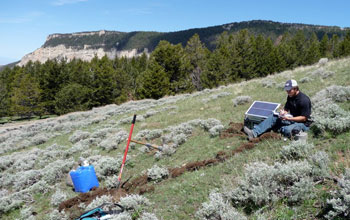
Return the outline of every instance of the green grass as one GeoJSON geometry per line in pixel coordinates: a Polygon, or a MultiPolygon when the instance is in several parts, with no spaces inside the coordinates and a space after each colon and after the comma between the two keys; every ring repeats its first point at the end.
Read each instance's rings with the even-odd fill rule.
{"type": "MultiPolygon", "coordinates": [[[[143,195],[153,203],[147,210],[157,215],[159,219],[194,219],[196,211],[201,207],[202,203],[207,201],[210,191],[214,189],[234,188],[244,171],[244,166],[252,162],[261,161],[272,164],[277,160],[281,147],[290,143],[282,140],[266,140],[259,143],[252,149],[235,155],[224,162],[192,172],[187,172],[176,178],[170,178],[157,183],[149,183],[155,185],[155,191],[143,195]]],[[[263,88],[261,80],[274,80],[278,86],[290,78],[298,80],[309,75],[318,67],[312,66],[310,67],[303,67],[271,76],[266,79],[257,79],[229,86],[217,91],[182,100],[175,103],[153,108],[153,110],[159,110],[164,107],[177,106],[169,112],[173,112],[170,116],[168,111],[163,111],[140,122],[136,122],[133,135],[144,129],[162,129],[195,119],[203,119],[214,118],[220,120],[226,128],[230,122],[243,122],[245,112],[249,107],[251,103],[234,107],[232,99],[242,95],[249,95],[254,100],[258,100],[281,103],[283,105],[287,96],[283,89],[275,87],[269,88],[263,88]],[[206,102],[201,101],[210,95],[228,91],[231,95],[206,102]]],[[[137,145],[128,152],[133,161],[125,166],[122,179],[135,178],[142,175],[155,164],[168,168],[179,167],[191,162],[214,158],[218,151],[231,151],[247,141],[243,138],[237,137],[222,139],[218,137],[211,138],[208,132],[200,128],[195,128],[192,135],[188,139],[186,143],[180,146],[172,156],[156,160],[152,154],[143,153],[138,150],[142,145],[137,145]]],[[[328,182],[318,186],[315,199],[305,201],[301,204],[292,205],[285,201],[280,201],[262,208],[264,215],[271,219],[315,219],[329,195],[329,190],[335,187],[334,183],[328,182]]],[[[346,169],[350,167],[350,151],[349,147],[350,137],[350,131],[336,136],[314,137],[309,134],[309,142],[313,142],[317,150],[325,150],[331,159],[330,167],[333,175],[338,176],[346,169]]],[[[309,82],[300,84],[301,90],[311,97],[321,90],[331,85],[339,85],[348,86],[350,82],[350,59],[329,62],[324,68],[336,72],[333,76],[326,79],[314,79],[309,82]]],[[[44,213],[52,209],[48,205],[50,201],[50,196],[37,197],[34,207],[39,214],[37,219],[45,219],[44,213]]],[[[130,113],[112,117],[105,121],[81,129],[92,133],[110,122],[119,120],[134,115],[130,113]]],[[[72,146],[68,139],[74,132],[56,137],[38,147],[45,148],[55,143],[59,145],[70,147],[72,146]]],[[[100,150],[101,154],[116,157],[123,154],[126,146],[125,140],[116,151],[106,152],[100,150]]],[[[5,219],[17,219],[20,213],[17,209],[5,215],[5,219]]],[[[75,194],[63,182],[58,185],[73,197],[75,194]]],[[[350,111],[350,102],[340,104],[345,110],[350,111]]],[[[126,124],[120,127],[129,133],[130,124],[126,124]]],[[[257,219],[257,215],[251,212],[247,219],[257,219]]],[[[156,144],[161,144],[160,138],[149,142],[156,144]]],[[[144,114],[146,110],[135,112],[135,114],[144,114]]],[[[98,149],[97,145],[90,149],[98,149]]]]}

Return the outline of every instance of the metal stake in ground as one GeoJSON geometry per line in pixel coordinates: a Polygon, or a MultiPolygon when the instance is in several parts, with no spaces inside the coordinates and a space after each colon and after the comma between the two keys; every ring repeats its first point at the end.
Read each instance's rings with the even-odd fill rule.
{"type": "Polygon", "coordinates": [[[133,119],[129,135],[126,148],[125,151],[122,163],[120,171],[118,178],[117,188],[119,188],[120,182],[121,184],[121,179],[123,170],[125,163],[128,151],[129,146],[131,139],[134,126],[136,119],[136,113],[133,118],[133,119]]]}

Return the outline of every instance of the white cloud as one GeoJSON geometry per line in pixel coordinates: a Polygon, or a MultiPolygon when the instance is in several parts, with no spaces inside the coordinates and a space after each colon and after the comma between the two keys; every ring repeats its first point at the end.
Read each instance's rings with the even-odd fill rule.
{"type": "Polygon", "coordinates": [[[56,6],[62,6],[68,4],[74,4],[76,3],[88,1],[89,0],[55,0],[52,4],[56,6]]]}

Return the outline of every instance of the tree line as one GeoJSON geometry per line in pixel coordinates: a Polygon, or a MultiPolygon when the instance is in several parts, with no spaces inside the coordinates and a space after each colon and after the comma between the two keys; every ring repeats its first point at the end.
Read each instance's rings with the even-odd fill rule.
{"type": "Polygon", "coordinates": [[[13,116],[30,117],[34,115],[40,116],[48,114],[60,115],[70,112],[87,110],[95,107],[113,103],[119,104],[129,100],[135,100],[149,98],[159,99],[164,96],[192,92],[240,81],[264,76],[303,65],[313,64],[323,57],[332,58],[338,58],[350,55],[350,31],[341,40],[338,35],[329,36],[326,34],[319,40],[314,32],[311,37],[307,37],[301,29],[294,36],[287,33],[274,41],[261,35],[256,36],[245,29],[231,35],[225,32],[218,37],[215,49],[211,51],[205,47],[197,34],[193,35],[185,46],[178,44],[174,45],[166,41],[160,41],[156,48],[149,56],[145,54],[130,59],[120,58],[110,59],[106,56],[99,59],[95,57],[90,62],[74,59],[69,62],[65,60],[49,60],[44,63],[30,62],[21,67],[6,68],[0,72],[0,117],[13,116]]]}

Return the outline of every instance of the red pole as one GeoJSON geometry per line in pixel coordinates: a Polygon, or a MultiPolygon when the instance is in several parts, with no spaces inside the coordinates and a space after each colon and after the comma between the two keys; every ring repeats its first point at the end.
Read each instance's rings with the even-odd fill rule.
{"type": "Polygon", "coordinates": [[[118,188],[121,180],[121,178],[122,174],[126,159],[128,151],[129,146],[131,139],[134,126],[136,119],[136,113],[133,118],[133,119],[129,135],[126,148],[125,151],[122,163],[120,171],[118,178],[118,188]]]}

